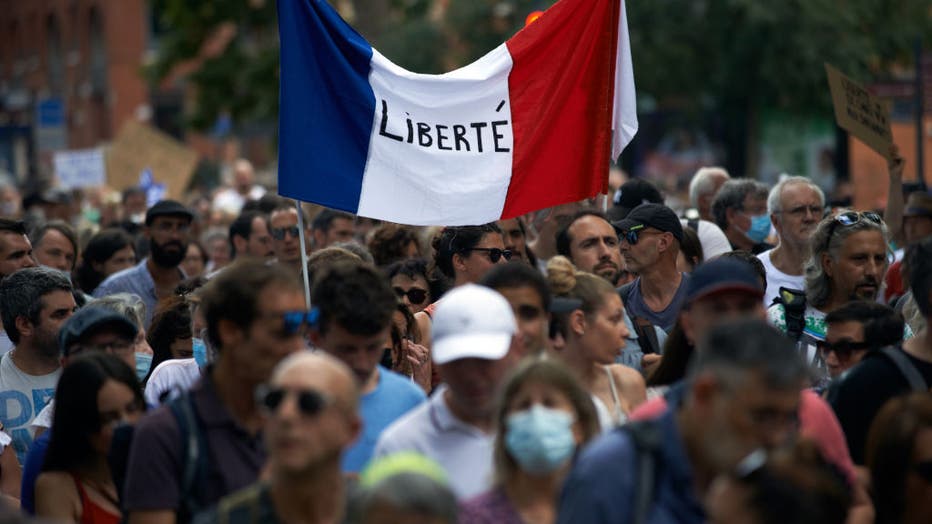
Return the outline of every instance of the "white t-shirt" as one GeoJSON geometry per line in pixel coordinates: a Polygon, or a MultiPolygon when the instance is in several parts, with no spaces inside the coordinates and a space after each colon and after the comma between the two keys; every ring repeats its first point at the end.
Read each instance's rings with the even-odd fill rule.
{"type": "Polygon", "coordinates": [[[38,376],[28,375],[15,366],[9,353],[0,358],[0,419],[4,426],[4,430],[13,438],[13,445],[21,464],[25,459],[25,455],[34,438],[34,430],[31,426],[33,419],[54,397],[55,391],[61,372],[60,368],[49,374],[38,376]]]}
{"type": "Polygon", "coordinates": [[[8,353],[14,346],[8,335],[4,329],[0,329],[0,355],[8,353]]]}
{"type": "Polygon", "coordinates": [[[162,402],[161,398],[164,393],[169,393],[165,401],[169,400],[181,392],[189,390],[191,386],[201,378],[201,371],[195,359],[190,357],[189,359],[172,359],[162,362],[153,370],[145,387],[144,396],[147,405],[152,407],[159,406],[162,402]]]}
{"type": "Polygon", "coordinates": [[[54,417],[54,407],[55,401],[53,397],[48,403],[33,420],[30,426],[33,432],[41,428],[45,430],[51,428],[54,417]]]}
{"type": "Polygon", "coordinates": [[[783,287],[791,289],[804,290],[805,283],[805,279],[804,275],[789,275],[776,268],[770,258],[771,249],[756,255],[764,266],[767,276],[767,287],[764,297],[764,303],[765,307],[769,307],[773,300],[778,296],[780,287],[783,287]]]}
{"type": "MultiPolygon", "coordinates": [[[[724,253],[732,251],[731,246],[727,238],[720,228],[714,223],[704,220],[699,220],[697,226],[697,233],[703,252],[703,258],[707,261],[724,253]]],[[[688,219],[681,219],[681,223],[684,228],[688,226],[688,219]]]]}
{"type": "Polygon", "coordinates": [[[466,500],[487,491],[493,484],[493,460],[494,434],[484,432],[478,428],[459,419],[450,411],[444,399],[446,386],[442,386],[429,399],[387,427],[378,439],[373,457],[380,457],[403,451],[418,452],[439,463],[447,473],[451,488],[458,500],[466,500]]]}

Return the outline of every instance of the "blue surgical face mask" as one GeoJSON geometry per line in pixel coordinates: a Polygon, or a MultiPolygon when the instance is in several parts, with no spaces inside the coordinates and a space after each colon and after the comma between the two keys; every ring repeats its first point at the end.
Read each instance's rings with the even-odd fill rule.
{"type": "Polygon", "coordinates": [[[193,356],[196,361],[199,367],[203,367],[207,366],[207,348],[205,343],[203,339],[195,337],[192,343],[193,352],[193,356]]]}
{"type": "Polygon", "coordinates": [[[152,362],[153,356],[152,354],[139,353],[135,353],[136,370],[137,378],[141,381],[145,378],[149,371],[152,362]]]}
{"type": "Polygon", "coordinates": [[[758,243],[762,242],[766,239],[770,232],[771,226],[770,216],[767,213],[762,215],[754,216],[751,217],[751,225],[746,234],[753,242],[758,243]]]}
{"type": "Polygon", "coordinates": [[[576,443],[572,428],[574,419],[572,415],[564,411],[548,408],[535,404],[529,409],[511,414],[506,419],[505,447],[524,471],[531,474],[546,474],[556,470],[567,462],[575,451],[576,443]]]}

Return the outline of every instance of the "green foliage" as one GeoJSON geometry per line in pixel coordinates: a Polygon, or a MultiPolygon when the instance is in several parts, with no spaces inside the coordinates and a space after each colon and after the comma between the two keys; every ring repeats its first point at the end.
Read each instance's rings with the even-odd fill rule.
{"type": "Polygon", "coordinates": [[[932,16],[928,0],[787,0],[763,2],[759,0],[653,0],[627,3],[636,80],[640,94],[692,108],[701,100],[710,101],[711,109],[727,110],[732,102],[741,101],[756,109],[769,108],[800,114],[829,108],[830,102],[823,63],[828,61],[850,76],[865,81],[888,76],[891,65],[909,64],[914,40],[922,34],[927,45],[932,39],[932,16]]]}
{"type": "Polygon", "coordinates": [[[278,113],[278,45],[275,0],[155,0],[153,6],[161,29],[158,60],[147,70],[151,80],[159,81],[167,77],[178,65],[201,60],[200,66],[187,79],[195,88],[195,100],[192,107],[187,108],[186,126],[199,130],[209,129],[221,114],[228,113],[234,122],[276,121],[278,113]],[[235,25],[235,34],[219,55],[206,57],[201,56],[205,45],[221,26],[229,23],[235,25]]]}
{"type": "MultiPolygon", "coordinates": [[[[932,40],[929,0],[637,0],[626,2],[638,92],[686,112],[714,110],[736,121],[762,109],[801,114],[829,110],[829,97],[822,62],[830,62],[850,76],[864,81],[887,76],[892,64],[910,64],[913,40],[922,34],[927,46],[932,40]]],[[[188,80],[196,87],[196,102],[188,113],[188,125],[201,129],[209,128],[220,114],[228,112],[235,123],[276,120],[278,108],[278,47],[274,0],[152,0],[161,26],[159,59],[149,71],[153,80],[165,78],[174,67],[197,56],[205,41],[224,21],[236,24],[237,32],[223,54],[207,60],[188,80]]],[[[441,73],[471,62],[505,41],[523,26],[526,14],[553,4],[551,0],[450,0],[445,16],[437,16],[434,0],[353,0],[357,25],[380,29],[369,40],[393,62],[419,73],[441,73]],[[384,21],[365,17],[387,12],[384,21]]]]}

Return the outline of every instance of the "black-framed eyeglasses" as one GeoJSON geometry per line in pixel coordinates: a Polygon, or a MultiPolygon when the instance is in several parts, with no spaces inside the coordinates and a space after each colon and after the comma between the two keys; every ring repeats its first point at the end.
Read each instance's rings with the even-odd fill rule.
{"type": "Polygon", "coordinates": [[[491,248],[486,248],[475,247],[463,249],[464,252],[475,251],[486,252],[490,261],[494,264],[499,262],[503,258],[507,261],[511,259],[513,252],[507,249],[491,248]]]}
{"type": "Polygon", "coordinates": [[[426,300],[428,291],[420,288],[413,287],[408,290],[407,291],[399,287],[392,288],[399,299],[407,296],[409,302],[414,305],[420,305],[426,300]]]}
{"type": "Polygon", "coordinates": [[[619,237],[630,245],[635,245],[638,243],[640,235],[655,233],[663,233],[658,231],[645,231],[645,225],[641,224],[640,225],[636,225],[627,230],[620,233],[619,237]]]}
{"type": "Polygon", "coordinates": [[[256,390],[255,396],[258,406],[268,413],[275,413],[281,405],[287,395],[293,394],[297,396],[297,405],[301,414],[308,417],[312,417],[318,415],[328,406],[332,403],[332,397],[324,393],[311,389],[298,390],[264,386],[259,386],[256,390]]]}
{"type": "Polygon", "coordinates": [[[844,339],[834,343],[830,343],[826,341],[817,341],[816,346],[823,356],[827,355],[830,352],[835,352],[837,356],[840,360],[848,360],[854,351],[865,350],[870,349],[870,344],[863,342],[854,342],[850,340],[844,339]]]}
{"type": "Polygon", "coordinates": [[[290,235],[295,238],[298,238],[300,231],[298,225],[279,228],[270,228],[270,235],[276,240],[285,240],[286,235],[290,235]]]}
{"type": "Polygon", "coordinates": [[[833,235],[838,226],[847,227],[853,226],[863,220],[867,220],[879,225],[883,223],[883,219],[876,213],[868,211],[869,212],[862,212],[850,211],[848,212],[840,213],[834,217],[827,238],[827,242],[830,242],[833,235]]]}
{"type": "Polygon", "coordinates": [[[928,461],[923,461],[918,463],[913,466],[913,470],[926,482],[932,484],[932,460],[928,461]]]}

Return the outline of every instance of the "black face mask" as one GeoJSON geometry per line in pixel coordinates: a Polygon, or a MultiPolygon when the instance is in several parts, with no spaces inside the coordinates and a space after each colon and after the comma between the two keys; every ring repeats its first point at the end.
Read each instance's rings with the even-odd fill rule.
{"type": "Polygon", "coordinates": [[[187,244],[175,241],[168,242],[162,245],[157,244],[151,237],[149,241],[150,247],[150,255],[153,260],[158,266],[166,268],[177,267],[185,257],[187,249],[187,244]],[[179,247],[177,251],[166,250],[167,246],[174,246],[179,247]]]}

